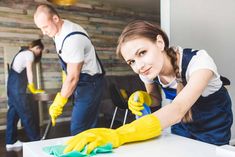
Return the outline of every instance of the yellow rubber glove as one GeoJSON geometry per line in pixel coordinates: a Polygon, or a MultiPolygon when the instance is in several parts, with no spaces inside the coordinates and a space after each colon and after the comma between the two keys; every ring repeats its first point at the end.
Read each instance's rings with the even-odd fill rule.
{"type": "Polygon", "coordinates": [[[63,84],[66,78],[66,73],[63,69],[62,72],[62,82],[63,84]]]}
{"type": "Polygon", "coordinates": [[[57,94],[53,102],[50,106],[49,109],[49,113],[51,117],[52,124],[54,127],[56,123],[55,121],[58,116],[62,114],[63,108],[66,103],[67,103],[68,99],[68,98],[63,97],[62,98],[61,93],[57,93],[57,94]]]}
{"type": "Polygon", "coordinates": [[[40,89],[36,89],[34,85],[34,83],[29,83],[27,86],[29,90],[32,94],[44,93],[45,91],[40,89]]]}
{"type": "Polygon", "coordinates": [[[133,93],[132,93],[128,100],[128,107],[132,112],[134,114],[139,116],[143,116],[142,115],[141,109],[142,110],[144,109],[143,104],[145,104],[149,106],[153,105],[152,104],[152,99],[148,93],[144,91],[137,91],[133,93]]]}
{"type": "Polygon", "coordinates": [[[87,145],[87,154],[91,153],[96,147],[105,145],[109,143],[113,144],[113,148],[119,147],[120,146],[126,143],[137,141],[140,141],[149,139],[160,135],[162,130],[161,127],[160,122],[158,118],[152,114],[151,114],[140,118],[136,120],[129,124],[127,124],[115,130],[114,129],[102,128],[98,128],[87,130],[79,134],[78,134],[68,141],[66,142],[67,146],[64,151],[64,153],[70,152],[75,150],[80,151],[87,145]]]}

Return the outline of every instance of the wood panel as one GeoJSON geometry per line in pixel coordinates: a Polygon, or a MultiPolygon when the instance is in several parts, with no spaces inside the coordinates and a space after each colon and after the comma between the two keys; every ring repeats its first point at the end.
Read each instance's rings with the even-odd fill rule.
{"type": "MultiPolygon", "coordinates": [[[[42,86],[44,89],[57,88],[61,87],[61,72],[60,67],[53,42],[49,37],[43,36],[39,29],[37,29],[33,21],[33,15],[35,10],[35,6],[40,3],[46,3],[46,0],[2,0],[0,3],[0,116],[0,125],[5,124],[5,115],[7,103],[6,92],[5,88],[6,84],[7,73],[6,64],[10,59],[18,50],[19,47],[26,45],[33,40],[41,37],[44,44],[46,44],[41,63],[41,73],[42,86]]],[[[129,9],[120,7],[114,7],[109,4],[103,4],[98,0],[79,0],[76,5],[69,7],[55,6],[62,18],[68,19],[79,24],[86,29],[94,45],[108,75],[129,75],[133,74],[132,70],[121,60],[115,55],[116,45],[118,37],[125,26],[129,21],[136,19],[143,19],[155,23],[159,23],[159,15],[152,14],[151,12],[137,12],[133,9],[129,9]]]]}

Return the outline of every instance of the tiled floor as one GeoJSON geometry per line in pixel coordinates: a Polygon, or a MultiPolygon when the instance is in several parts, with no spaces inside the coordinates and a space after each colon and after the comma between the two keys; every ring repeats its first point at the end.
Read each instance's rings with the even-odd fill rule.
{"type": "MultiPolygon", "coordinates": [[[[49,134],[48,133],[48,138],[54,138],[58,137],[67,136],[69,135],[69,123],[60,123],[62,124],[57,124],[57,126],[51,128],[49,134]]],[[[11,151],[7,152],[5,148],[5,132],[3,131],[1,131],[0,136],[1,141],[0,144],[0,151],[1,157],[22,157],[22,151],[17,152],[13,151],[11,151]]],[[[22,142],[27,142],[27,138],[23,130],[20,130],[18,131],[19,135],[19,140],[24,141],[22,142]]],[[[44,133],[45,129],[45,127],[43,127],[40,129],[42,134],[44,133]]]]}

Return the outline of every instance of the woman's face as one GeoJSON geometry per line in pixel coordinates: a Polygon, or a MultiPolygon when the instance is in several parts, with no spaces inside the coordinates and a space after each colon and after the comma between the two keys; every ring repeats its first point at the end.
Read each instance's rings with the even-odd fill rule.
{"type": "Polygon", "coordinates": [[[121,49],[121,53],[124,59],[131,67],[135,73],[140,74],[148,78],[149,79],[153,79],[157,77],[160,73],[162,69],[164,61],[163,57],[164,43],[161,36],[158,36],[156,41],[154,42],[153,42],[146,38],[138,38],[131,40],[128,41],[122,44],[121,49]]]}
{"type": "Polygon", "coordinates": [[[35,56],[39,56],[42,52],[42,49],[38,46],[36,46],[31,49],[33,52],[35,56]]]}

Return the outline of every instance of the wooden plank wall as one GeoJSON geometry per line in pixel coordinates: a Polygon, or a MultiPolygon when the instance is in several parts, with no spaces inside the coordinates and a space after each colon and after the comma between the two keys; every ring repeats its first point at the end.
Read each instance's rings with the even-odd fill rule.
{"type": "MultiPolygon", "coordinates": [[[[5,124],[5,116],[7,105],[6,90],[5,90],[7,75],[7,69],[6,64],[11,62],[11,58],[16,52],[20,46],[26,45],[31,41],[35,39],[41,38],[46,47],[44,51],[41,63],[41,73],[42,87],[45,89],[56,88],[60,88],[61,82],[60,68],[52,39],[42,35],[42,33],[36,27],[33,21],[33,13],[37,4],[46,2],[46,0],[14,0],[10,1],[4,0],[0,2],[0,126],[5,124]]],[[[115,55],[115,51],[117,39],[125,25],[130,21],[134,19],[140,19],[149,21],[155,23],[159,23],[159,16],[148,11],[138,12],[131,8],[122,7],[116,8],[108,4],[103,4],[98,0],[79,0],[75,6],[67,7],[55,6],[60,15],[64,18],[78,23],[87,30],[96,48],[98,55],[103,63],[107,73],[107,75],[129,75],[133,73],[127,65],[115,55]]]]}

